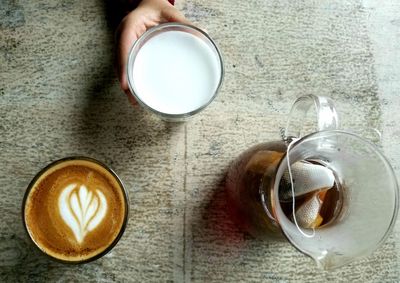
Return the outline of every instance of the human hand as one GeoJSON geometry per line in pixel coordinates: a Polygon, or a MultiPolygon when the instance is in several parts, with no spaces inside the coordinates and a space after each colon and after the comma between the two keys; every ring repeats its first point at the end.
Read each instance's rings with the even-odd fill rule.
{"type": "Polygon", "coordinates": [[[121,22],[117,30],[116,36],[117,44],[117,66],[118,76],[122,90],[126,93],[130,102],[135,105],[137,103],[130,92],[127,79],[126,68],[127,61],[130,49],[134,42],[138,38],[148,29],[161,23],[168,22],[179,22],[189,24],[191,23],[172,5],[166,0],[143,0],[136,9],[130,12],[121,22]]]}

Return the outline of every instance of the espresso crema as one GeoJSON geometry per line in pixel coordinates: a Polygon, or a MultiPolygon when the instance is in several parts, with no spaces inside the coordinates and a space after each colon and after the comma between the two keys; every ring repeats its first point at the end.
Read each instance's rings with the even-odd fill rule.
{"type": "Polygon", "coordinates": [[[87,261],[99,256],[113,246],[119,238],[126,223],[127,207],[127,198],[123,186],[114,173],[98,162],[88,159],[66,159],[54,163],[42,171],[32,182],[25,196],[24,211],[24,219],[28,233],[36,245],[45,253],[52,257],[62,261],[75,262],[87,261]]]}

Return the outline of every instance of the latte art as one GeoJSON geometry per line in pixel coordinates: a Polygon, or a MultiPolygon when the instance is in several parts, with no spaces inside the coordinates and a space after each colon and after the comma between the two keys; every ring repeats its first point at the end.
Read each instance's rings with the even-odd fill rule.
{"type": "Polygon", "coordinates": [[[58,260],[77,263],[91,261],[103,255],[117,243],[125,228],[128,210],[127,196],[122,183],[112,171],[98,161],[83,157],[81,158],[69,158],[55,162],[39,172],[29,186],[25,195],[24,208],[24,222],[28,233],[36,246],[46,254],[58,260]]]}
{"type": "Polygon", "coordinates": [[[107,211],[107,202],[103,193],[99,190],[89,191],[85,185],[78,186],[77,184],[71,184],[64,188],[60,195],[58,203],[60,215],[67,225],[71,228],[78,243],[82,243],[87,233],[95,229],[101,222],[105,216],[107,211]]]}

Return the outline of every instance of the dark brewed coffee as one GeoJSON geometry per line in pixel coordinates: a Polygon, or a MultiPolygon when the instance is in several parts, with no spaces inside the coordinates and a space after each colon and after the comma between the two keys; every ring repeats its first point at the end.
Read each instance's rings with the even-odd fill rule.
{"type": "MultiPolygon", "coordinates": [[[[226,181],[230,207],[235,219],[242,228],[257,237],[280,237],[281,233],[275,216],[274,193],[273,193],[277,169],[286,151],[286,144],[282,142],[270,142],[255,146],[242,154],[231,166],[226,181]]],[[[321,177],[320,172],[313,167],[314,173],[305,172],[306,179],[302,179],[308,184],[319,184],[330,183],[330,187],[312,187],[310,191],[299,195],[295,195],[295,210],[296,220],[301,228],[317,228],[330,223],[339,215],[342,207],[342,192],[335,179],[334,173],[318,162],[317,169],[330,172],[331,178],[327,180],[309,180],[315,177],[321,177]]],[[[288,196],[288,186],[288,181],[282,179],[279,188],[285,198],[279,197],[279,202],[288,219],[294,222],[293,211],[293,198],[288,196]]],[[[299,178],[294,183],[294,188],[299,188],[299,178]]],[[[317,164],[317,161],[301,161],[303,162],[317,164]]]]}

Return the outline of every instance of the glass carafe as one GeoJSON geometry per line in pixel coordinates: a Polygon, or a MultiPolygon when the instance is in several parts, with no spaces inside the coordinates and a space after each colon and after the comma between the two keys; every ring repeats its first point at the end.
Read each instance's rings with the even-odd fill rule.
{"type": "MultiPolygon", "coordinates": [[[[243,153],[233,162],[227,175],[226,186],[230,203],[236,220],[241,227],[255,237],[266,238],[285,239],[296,248],[316,261],[317,265],[325,269],[329,269],[343,265],[372,252],[378,248],[388,236],[396,220],[398,208],[398,185],[391,165],[374,144],[354,134],[339,130],[338,116],[332,101],[326,97],[307,95],[299,98],[293,105],[282,140],[262,143],[254,146],[243,153]],[[330,220],[317,227],[300,227],[294,220],[298,207],[288,213],[287,200],[282,200],[282,178],[295,163],[306,161],[320,165],[333,172],[335,187],[339,192],[335,200],[335,214],[330,216],[330,220]],[[315,118],[313,123],[308,123],[310,115],[315,118]],[[311,132],[304,136],[303,131],[311,132]]],[[[293,193],[301,186],[291,177],[293,193]]]]}

